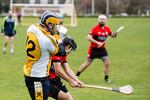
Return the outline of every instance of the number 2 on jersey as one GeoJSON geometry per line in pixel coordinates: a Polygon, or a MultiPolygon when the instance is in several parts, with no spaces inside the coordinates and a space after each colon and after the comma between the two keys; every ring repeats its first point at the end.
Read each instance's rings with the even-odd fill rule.
{"type": "Polygon", "coordinates": [[[31,45],[31,47],[29,48],[27,47],[26,53],[28,54],[26,55],[32,58],[33,58],[35,57],[31,54],[32,53],[30,52],[35,50],[35,45],[34,41],[30,40],[29,41],[29,36],[27,36],[26,45],[31,45]]]}

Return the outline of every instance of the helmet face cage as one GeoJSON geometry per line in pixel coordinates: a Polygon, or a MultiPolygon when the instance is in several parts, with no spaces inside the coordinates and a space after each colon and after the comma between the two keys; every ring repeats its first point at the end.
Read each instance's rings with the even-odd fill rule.
{"type": "Polygon", "coordinates": [[[56,30],[55,29],[54,27],[61,22],[60,21],[56,16],[55,13],[48,11],[46,11],[42,14],[40,23],[48,29],[48,31],[51,31],[52,29],[56,30]]]}
{"type": "Polygon", "coordinates": [[[69,46],[70,49],[74,51],[75,51],[77,47],[77,43],[71,38],[69,37],[65,37],[62,41],[62,42],[65,46],[69,46]]]}
{"type": "Polygon", "coordinates": [[[52,16],[48,16],[48,17],[45,21],[46,26],[47,25],[51,24],[53,26],[59,24],[60,20],[57,18],[52,16]]]}
{"type": "Polygon", "coordinates": [[[64,20],[64,15],[60,13],[56,13],[58,19],[59,17],[60,21],[60,25],[63,24],[64,20]]]}

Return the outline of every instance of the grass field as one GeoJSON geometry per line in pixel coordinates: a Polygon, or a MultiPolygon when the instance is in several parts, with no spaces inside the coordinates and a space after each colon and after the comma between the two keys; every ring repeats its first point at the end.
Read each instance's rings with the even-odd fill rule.
{"type": "MultiPolygon", "coordinates": [[[[113,87],[117,87],[122,86],[128,84],[132,85],[134,89],[134,93],[131,95],[125,95],[109,91],[96,89],[89,89],[85,88],[81,89],[76,88],[72,88],[65,82],[70,92],[73,96],[75,100],[150,100],[150,42],[150,18],[123,18],[117,19],[118,18],[113,18],[108,20],[107,24],[110,25],[112,30],[115,31],[119,26],[123,25],[125,26],[124,30],[119,33],[117,39],[110,39],[106,45],[109,55],[111,62],[111,71],[110,76],[114,83],[103,83],[103,66],[101,60],[95,60],[91,66],[91,67],[81,74],[80,78],[84,83],[97,85],[113,87]]],[[[25,59],[25,36],[28,25],[39,21],[37,18],[24,18],[22,25],[17,26],[17,35],[15,39],[15,55],[10,55],[8,49],[6,55],[4,55],[0,51],[0,100],[30,100],[27,89],[24,83],[23,71],[23,67],[25,59]]],[[[86,37],[91,27],[97,23],[97,18],[78,18],[78,26],[75,28],[68,27],[68,35],[72,36],[78,43],[78,47],[77,51],[72,53],[68,60],[69,64],[75,73],[82,62],[83,63],[86,58],[87,51],[89,42],[87,41],[86,37]]],[[[2,51],[3,38],[1,35],[0,40],[0,50],[2,51]]],[[[0,23],[2,22],[2,18],[0,18],[0,23]]],[[[68,22],[68,19],[65,19],[66,23],[68,22]]],[[[49,100],[53,100],[50,97],[49,100]]]]}

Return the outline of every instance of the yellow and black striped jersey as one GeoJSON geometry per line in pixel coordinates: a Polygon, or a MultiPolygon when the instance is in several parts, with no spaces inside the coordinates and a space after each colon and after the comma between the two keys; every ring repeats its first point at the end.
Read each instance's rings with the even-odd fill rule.
{"type": "Polygon", "coordinates": [[[58,46],[56,41],[54,37],[49,34],[48,35],[45,31],[41,30],[41,27],[37,25],[38,26],[32,25],[27,29],[27,35],[26,39],[27,37],[26,44],[26,62],[24,66],[24,73],[26,76],[33,77],[45,77],[49,75],[49,69],[48,64],[51,62],[51,58],[52,54],[56,54],[58,51],[58,46]]]}

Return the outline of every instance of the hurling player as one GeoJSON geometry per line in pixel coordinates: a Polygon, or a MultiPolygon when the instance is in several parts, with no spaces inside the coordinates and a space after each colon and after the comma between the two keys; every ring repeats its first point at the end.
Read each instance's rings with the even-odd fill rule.
{"type": "Polygon", "coordinates": [[[52,65],[50,71],[50,81],[53,86],[50,90],[50,91],[49,95],[55,99],[58,100],[73,100],[73,98],[66,87],[62,82],[60,78],[62,78],[68,82],[69,82],[72,87],[82,87],[83,85],[83,84],[75,75],[71,69],[67,61],[67,57],[70,53],[71,51],[76,49],[77,47],[76,43],[73,39],[69,37],[65,37],[62,41],[63,42],[59,44],[59,49],[58,53],[53,56],[52,57],[52,65]]]}
{"type": "Polygon", "coordinates": [[[104,65],[104,78],[105,82],[112,82],[109,79],[109,67],[110,63],[107,51],[105,47],[105,44],[106,40],[108,37],[109,36],[114,37],[112,38],[116,37],[117,34],[112,32],[109,26],[106,25],[106,21],[107,17],[104,15],[99,15],[98,18],[98,24],[92,28],[88,35],[87,34],[87,38],[90,42],[90,45],[88,50],[87,59],[85,61],[80,67],[77,73],[76,72],[76,76],[79,76],[86,68],[90,66],[93,61],[93,60],[97,58],[102,60],[104,65]]]}

